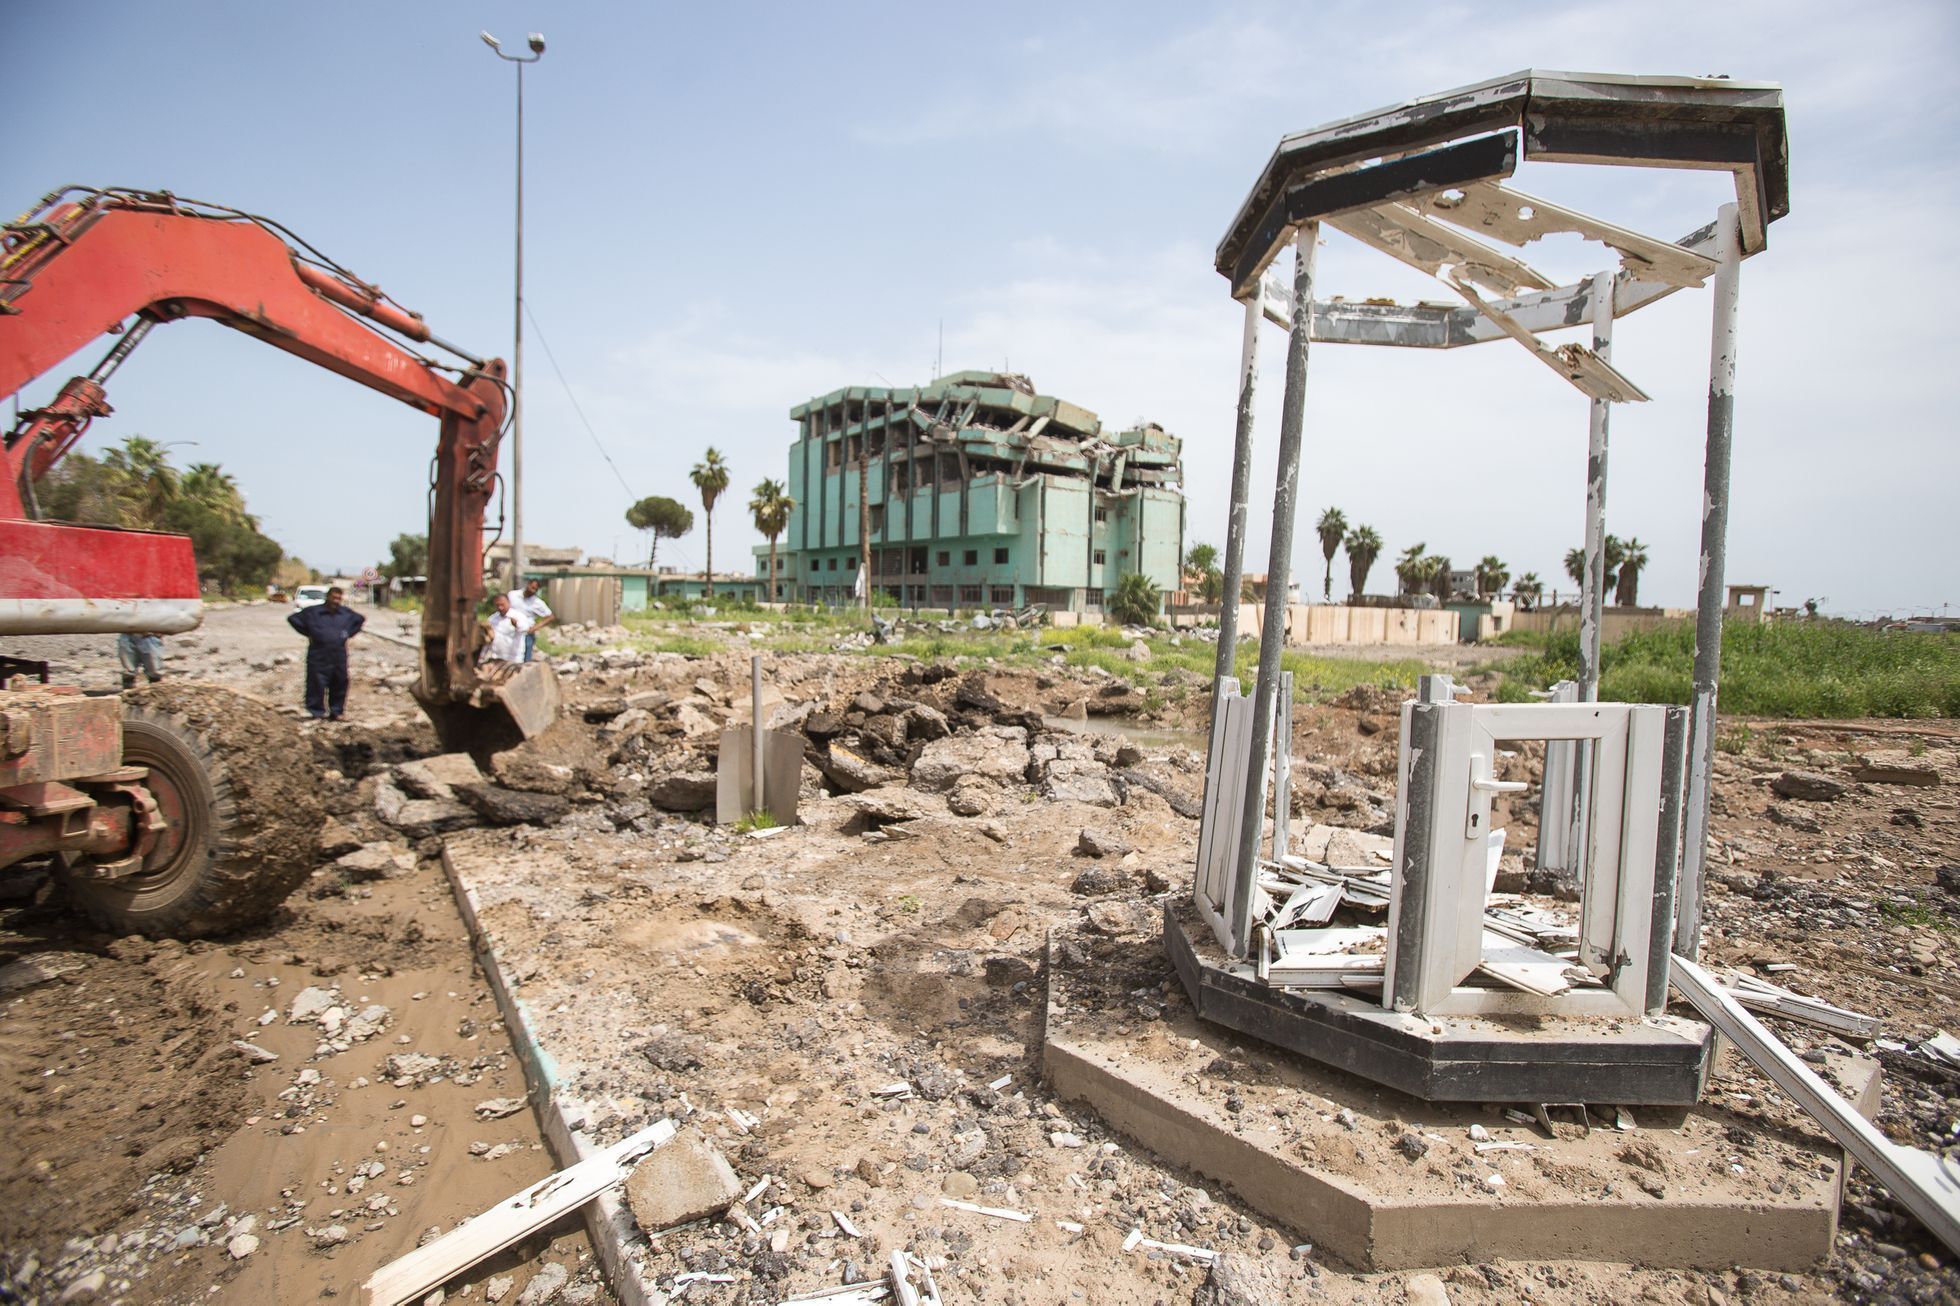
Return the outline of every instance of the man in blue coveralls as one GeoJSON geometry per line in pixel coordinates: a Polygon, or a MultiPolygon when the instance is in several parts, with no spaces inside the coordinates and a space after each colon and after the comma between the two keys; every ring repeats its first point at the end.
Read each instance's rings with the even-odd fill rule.
{"type": "Polygon", "coordinates": [[[343,604],[343,591],[337,586],[327,591],[324,603],[292,612],[288,618],[289,625],[307,638],[305,705],[311,718],[337,721],[343,718],[348,686],[346,643],[364,627],[365,618],[343,604]]]}

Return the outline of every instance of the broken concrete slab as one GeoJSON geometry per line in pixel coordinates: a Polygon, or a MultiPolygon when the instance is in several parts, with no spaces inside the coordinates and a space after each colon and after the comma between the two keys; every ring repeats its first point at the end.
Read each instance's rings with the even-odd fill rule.
{"type": "Polygon", "coordinates": [[[700,811],[714,806],[717,792],[717,778],[712,772],[690,771],[670,773],[653,782],[646,790],[647,801],[664,810],[685,813],[700,811]]]}
{"type": "Polygon", "coordinates": [[[837,740],[833,740],[820,764],[825,776],[839,789],[847,793],[859,792],[890,784],[900,778],[896,772],[872,762],[861,754],[837,740]]]}
{"type": "Polygon", "coordinates": [[[414,854],[400,845],[384,840],[360,846],[335,860],[334,865],[353,882],[361,883],[411,874],[417,865],[414,854]]]}
{"type": "Polygon", "coordinates": [[[1845,784],[1821,773],[1797,770],[1784,772],[1771,781],[1770,788],[1779,796],[1796,800],[1828,802],[1843,796],[1847,789],[1845,784]]]}
{"type": "Polygon", "coordinates": [[[564,797],[550,794],[527,792],[487,783],[472,783],[454,786],[457,797],[486,821],[494,825],[549,824],[565,816],[570,809],[570,804],[564,797]]]}
{"type": "Polygon", "coordinates": [[[929,742],[913,765],[911,775],[913,785],[932,791],[942,791],[952,788],[961,777],[971,775],[1001,783],[1024,784],[1030,759],[1025,729],[994,726],[967,735],[951,736],[929,742]]]}
{"type": "Polygon", "coordinates": [[[1942,783],[1941,764],[1943,758],[1939,754],[1929,753],[1916,756],[1906,749],[1876,750],[1860,756],[1858,765],[1851,770],[1851,778],[1862,783],[1920,787],[1934,787],[1942,783]]]}
{"type": "Polygon", "coordinates": [[[450,753],[401,763],[394,768],[393,777],[396,785],[411,797],[418,799],[451,800],[455,798],[454,786],[482,782],[485,778],[468,753],[450,753]]]}
{"type": "Polygon", "coordinates": [[[722,1214],[744,1191],[731,1166],[715,1146],[697,1131],[687,1130],[639,1165],[626,1185],[626,1200],[639,1227],[649,1234],[722,1214]]]}
{"type": "Polygon", "coordinates": [[[385,777],[377,782],[375,790],[375,810],[379,818],[411,839],[420,839],[475,825],[478,819],[473,812],[452,798],[411,799],[385,777]]]}

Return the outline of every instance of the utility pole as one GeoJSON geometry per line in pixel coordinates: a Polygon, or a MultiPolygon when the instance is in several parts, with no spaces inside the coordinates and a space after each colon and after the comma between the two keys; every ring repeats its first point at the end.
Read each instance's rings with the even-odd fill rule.
{"type": "Polygon", "coordinates": [[[479,36],[501,58],[516,65],[516,134],[514,328],[512,383],[512,456],[511,501],[512,505],[511,588],[522,588],[525,561],[522,521],[522,439],[523,353],[522,349],[523,299],[523,66],[539,61],[546,46],[541,33],[529,33],[527,44],[532,53],[529,58],[505,53],[496,37],[485,31],[479,36]]]}

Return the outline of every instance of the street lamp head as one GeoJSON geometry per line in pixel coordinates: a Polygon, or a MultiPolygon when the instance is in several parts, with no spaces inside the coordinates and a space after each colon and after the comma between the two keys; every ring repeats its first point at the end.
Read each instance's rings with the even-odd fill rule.
{"type": "Polygon", "coordinates": [[[545,49],[545,42],[541,33],[533,32],[528,35],[528,44],[530,49],[534,54],[541,55],[545,49]]]}
{"type": "Polygon", "coordinates": [[[480,33],[480,39],[491,48],[501,53],[500,41],[486,30],[480,33]]]}

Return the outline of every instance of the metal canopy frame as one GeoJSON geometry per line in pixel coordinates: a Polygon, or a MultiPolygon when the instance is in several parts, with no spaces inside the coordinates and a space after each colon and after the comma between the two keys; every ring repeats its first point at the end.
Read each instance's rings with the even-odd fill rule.
{"type": "MultiPolygon", "coordinates": [[[[1224,565],[1225,592],[1236,594],[1243,572],[1259,325],[1269,320],[1288,330],[1288,344],[1267,584],[1269,595],[1284,594],[1291,570],[1308,355],[1313,341],[1445,349],[1509,338],[1590,399],[1579,703],[1596,701],[1604,584],[1604,525],[1610,406],[1648,397],[1609,361],[1616,320],[1681,289],[1713,284],[1713,316],[1693,703],[1688,719],[1688,772],[1679,814],[1685,846],[1673,934],[1684,956],[1696,953],[1723,611],[1739,264],[1767,246],[1767,225],[1789,211],[1787,139],[1780,88],[1722,78],[1648,77],[1527,70],[1283,137],[1219,244],[1214,262],[1244,314],[1232,492],[1224,565]],[[1664,241],[1507,187],[1520,160],[1728,171],[1736,194],[1710,224],[1675,242],[1664,241]],[[1462,306],[1315,299],[1315,256],[1322,222],[1440,280],[1464,301],[1462,306]],[[1555,233],[1574,233],[1605,246],[1618,266],[1561,287],[1509,251],[1555,233]],[[1592,345],[1546,345],[1539,333],[1591,325],[1592,345]],[[1290,287],[1268,272],[1288,244],[1295,250],[1290,287]]],[[[1213,757],[1195,898],[1229,957],[1249,957],[1284,635],[1284,604],[1267,602],[1263,617],[1258,674],[1249,700],[1227,692],[1237,637],[1237,604],[1222,609],[1214,701],[1213,757]]],[[[1592,792],[1593,743],[1572,745],[1575,802],[1592,792]]],[[[1581,849],[1591,846],[1582,805],[1570,823],[1581,849]]]]}

